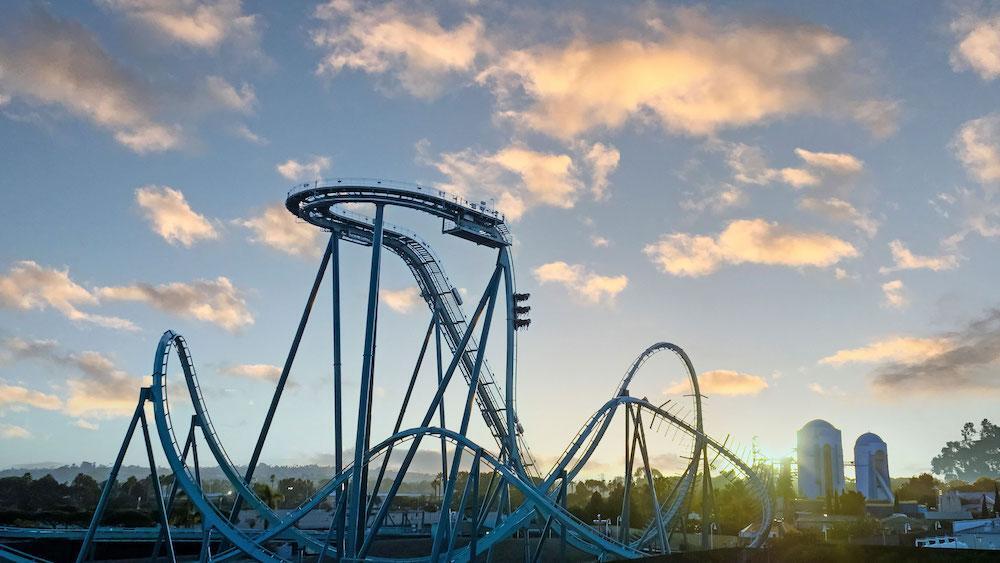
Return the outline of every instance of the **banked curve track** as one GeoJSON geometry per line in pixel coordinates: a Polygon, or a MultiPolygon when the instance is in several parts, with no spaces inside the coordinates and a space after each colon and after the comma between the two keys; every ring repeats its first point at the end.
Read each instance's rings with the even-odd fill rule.
{"type": "MultiPolygon", "coordinates": [[[[766,540],[773,515],[764,480],[754,469],[702,429],[702,398],[692,361],[678,345],[662,342],[650,346],[632,363],[610,399],[590,417],[543,478],[532,456],[516,411],[516,331],[519,312],[510,248],[512,240],[502,215],[482,202],[471,202],[436,189],[375,179],[340,178],[300,185],[289,192],[285,207],[299,218],[332,234],[247,472],[242,475],[221,444],[206,405],[188,344],[181,335],[168,330],[159,341],[154,360],[152,387],[143,390],[122,454],[138,420],[147,431],[143,403],[151,402],[158,440],[175,479],[170,501],[159,500],[164,515],[180,489],[203,517],[202,561],[250,557],[262,561],[282,560],[271,547],[285,541],[322,558],[400,561],[372,553],[413,457],[423,439],[442,442],[442,515],[459,499],[455,520],[445,519],[432,530],[430,553],[407,561],[466,561],[481,558],[501,542],[545,522],[533,560],[537,560],[547,533],[597,558],[632,558],[670,551],[670,536],[687,510],[699,475],[705,483],[715,460],[723,460],[733,475],[746,481],[760,507],[750,546],[758,547],[766,540]],[[339,389],[339,240],[372,248],[365,344],[353,457],[340,463],[344,451],[338,450],[338,472],[299,507],[281,516],[253,491],[250,482],[327,264],[331,264],[335,304],[335,388],[339,389]],[[438,379],[429,386],[436,391],[419,426],[401,428],[402,413],[391,436],[371,444],[371,412],[381,255],[383,246],[402,259],[412,273],[432,316],[402,409],[404,413],[432,335],[437,339],[438,379]],[[638,532],[626,522],[614,534],[580,521],[565,508],[567,489],[592,458],[616,416],[625,417],[626,439],[632,442],[631,458],[626,447],[626,484],[643,469],[651,480],[644,425],[654,420],[690,437],[689,463],[665,498],[657,499],[651,481],[653,516],[638,532]],[[443,232],[497,251],[496,267],[472,315],[467,316],[460,296],[431,247],[415,234],[383,220],[387,207],[403,207],[441,218],[443,232]],[[689,380],[694,413],[686,417],[628,392],[646,360],[664,351],[676,353],[689,380]],[[268,523],[265,531],[243,529],[202,491],[196,454],[192,464],[196,429],[239,499],[233,512],[245,505],[268,523]],[[178,440],[167,391],[168,362],[175,354],[195,413],[187,440],[178,440]],[[457,371],[468,387],[461,424],[444,427],[433,423],[443,408],[445,391],[457,371]],[[502,379],[498,381],[485,358],[491,322],[501,301],[504,341],[502,379]],[[295,524],[329,498],[335,498],[334,522],[325,536],[299,529],[295,524]],[[496,451],[489,451],[469,437],[469,418],[474,403],[495,440],[496,451]],[[392,452],[407,452],[395,476],[381,489],[387,461],[392,452]],[[464,490],[458,490],[458,467],[470,467],[464,490]],[[479,489],[480,474],[492,475],[484,498],[479,489]],[[362,205],[376,209],[373,218],[352,211],[362,205]],[[382,466],[372,494],[368,476],[382,466]],[[451,353],[450,358],[441,355],[442,337],[451,353]],[[638,462],[636,443],[643,457],[638,462]]],[[[87,560],[107,495],[105,490],[78,559],[87,560]]],[[[173,557],[168,527],[161,527],[161,537],[173,557]]],[[[339,409],[335,427],[342,429],[339,409]]]]}

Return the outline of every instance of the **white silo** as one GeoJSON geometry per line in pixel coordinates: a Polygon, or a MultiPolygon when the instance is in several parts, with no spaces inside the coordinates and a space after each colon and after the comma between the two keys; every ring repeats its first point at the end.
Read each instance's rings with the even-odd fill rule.
{"type": "Polygon", "coordinates": [[[891,489],[887,453],[887,445],[880,437],[872,433],[865,433],[857,439],[854,449],[856,480],[857,489],[867,500],[889,502],[893,502],[893,494],[891,489]]]}
{"type": "Polygon", "coordinates": [[[797,432],[798,493],[801,498],[824,498],[828,495],[840,494],[844,492],[843,454],[841,431],[824,420],[817,419],[809,422],[797,432]]]}

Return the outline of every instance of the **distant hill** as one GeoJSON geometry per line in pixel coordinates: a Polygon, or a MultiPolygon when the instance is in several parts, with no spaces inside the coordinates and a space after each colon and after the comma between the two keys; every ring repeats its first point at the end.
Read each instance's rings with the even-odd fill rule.
{"type": "MultiPolygon", "coordinates": [[[[110,467],[105,465],[97,465],[91,462],[82,462],[78,464],[64,465],[40,463],[22,464],[0,471],[0,478],[9,477],[19,477],[29,472],[35,480],[48,474],[61,483],[68,483],[81,473],[89,476],[100,482],[106,480],[110,472],[110,467]]],[[[328,481],[334,474],[332,466],[309,465],[295,466],[273,466],[262,462],[255,472],[257,481],[269,481],[272,474],[276,482],[286,478],[294,478],[314,481],[318,483],[328,481]]],[[[125,480],[133,476],[139,479],[145,478],[149,473],[148,467],[137,465],[122,466],[119,475],[119,480],[125,480]]],[[[430,483],[436,476],[431,474],[409,472],[407,478],[407,483],[427,483],[427,492],[430,492],[430,483]]],[[[218,466],[202,466],[200,469],[203,480],[226,479],[218,466]]],[[[169,469],[157,467],[158,472],[162,475],[169,473],[169,469]]],[[[386,476],[394,476],[395,472],[389,469],[386,476]]],[[[247,467],[241,465],[238,469],[243,473],[247,467]]]]}

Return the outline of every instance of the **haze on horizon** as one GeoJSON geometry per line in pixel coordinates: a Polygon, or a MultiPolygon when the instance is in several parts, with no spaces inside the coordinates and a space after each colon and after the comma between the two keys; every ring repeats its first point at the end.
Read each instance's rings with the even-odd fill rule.
{"type": "MultiPolygon", "coordinates": [[[[893,4],[762,1],[677,5],[662,3],[554,3],[533,7],[501,2],[270,3],[233,0],[17,2],[0,27],[0,463],[0,467],[38,463],[112,462],[162,330],[176,329],[191,343],[216,424],[232,457],[243,464],[258,430],[326,238],[284,211],[285,192],[293,184],[330,176],[374,176],[417,182],[495,204],[507,216],[514,238],[519,290],[531,292],[533,326],[518,341],[519,413],[537,458],[554,460],[589,415],[605,401],[631,360],[653,341],[673,341],[688,350],[701,376],[707,431],[749,445],[754,437],[769,456],[791,456],[796,429],[819,417],[842,429],[846,451],[866,431],[887,441],[892,475],[916,475],[963,426],[994,414],[1000,388],[1000,260],[1000,3],[893,4]]],[[[263,461],[274,464],[323,463],[333,448],[329,323],[321,315],[311,323],[263,461]]],[[[387,413],[399,404],[428,316],[406,267],[387,261],[383,279],[377,398],[387,413]]],[[[477,296],[493,256],[439,235],[440,224],[404,211],[387,219],[417,230],[439,251],[455,284],[477,296]]],[[[361,326],[368,252],[345,248],[345,327],[361,326]]],[[[649,395],[678,393],[681,373],[664,361],[642,383],[649,395]]],[[[360,357],[349,360],[345,420],[350,420],[360,357]]],[[[344,354],[360,350],[361,329],[348,330],[344,354]]],[[[383,415],[375,426],[384,436],[395,420],[383,415]]],[[[125,463],[141,463],[142,451],[135,448],[125,463]]],[[[315,308],[328,312],[329,296],[322,294],[315,308]]]]}

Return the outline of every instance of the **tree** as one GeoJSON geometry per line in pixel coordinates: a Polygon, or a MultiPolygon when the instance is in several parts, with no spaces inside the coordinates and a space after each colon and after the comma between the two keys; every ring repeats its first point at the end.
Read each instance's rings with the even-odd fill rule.
{"type": "Polygon", "coordinates": [[[979,514],[979,518],[986,518],[989,514],[987,505],[987,501],[985,495],[981,495],[981,506],[979,514]]]}
{"type": "Polygon", "coordinates": [[[996,518],[1000,518],[1000,492],[996,483],[994,483],[994,488],[993,507],[994,505],[993,516],[996,518]]]}
{"type": "Polygon", "coordinates": [[[716,492],[715,499],[715,513],[718,517],[717,521],[722,534],[736,534],[748,524],[752,523],[758,514],[758,503],[747,484],[745,480],[735,479],[724,488],[716,492]]]}
{"type": "Polygon", "coordinates": [[[84,510],[91,510],[95,509],[101,493],[101,488],[95,479],[80,472],[73,480],[69,487],[69,496],[74,505],[84,510]]]}
{"type": "Polygon", "coordinates": [[[854,491],[849,491],[840,496],[840,513],[842,514],[856,516],[863,516],[865,512],[865,498],[860,492],[854,491]]]}
{"type": "Polygon", "coordinates": [[[944,484],[937,480],[931,475],[926,472],[918,476],[911,477],[908,482],[901,486],[897,491],[896,496],[898,500],[914,500],[929,507],[937,507],[937,502],[938,490],[943,488],[944,484]]]}
{"type": "Polygon", "coordinates": [[[997,454],[1000,449],[1000,427],[992,423],[987,419],[983,419],[978,430],[972,422],[967,422],[962,428],[960,440],[947,442],[939,455],[934,457],[931,462],[933,471],[950,479],[958,479],[971,482],[982,476],[1000,474],[1000,458],[997,454]]]}

